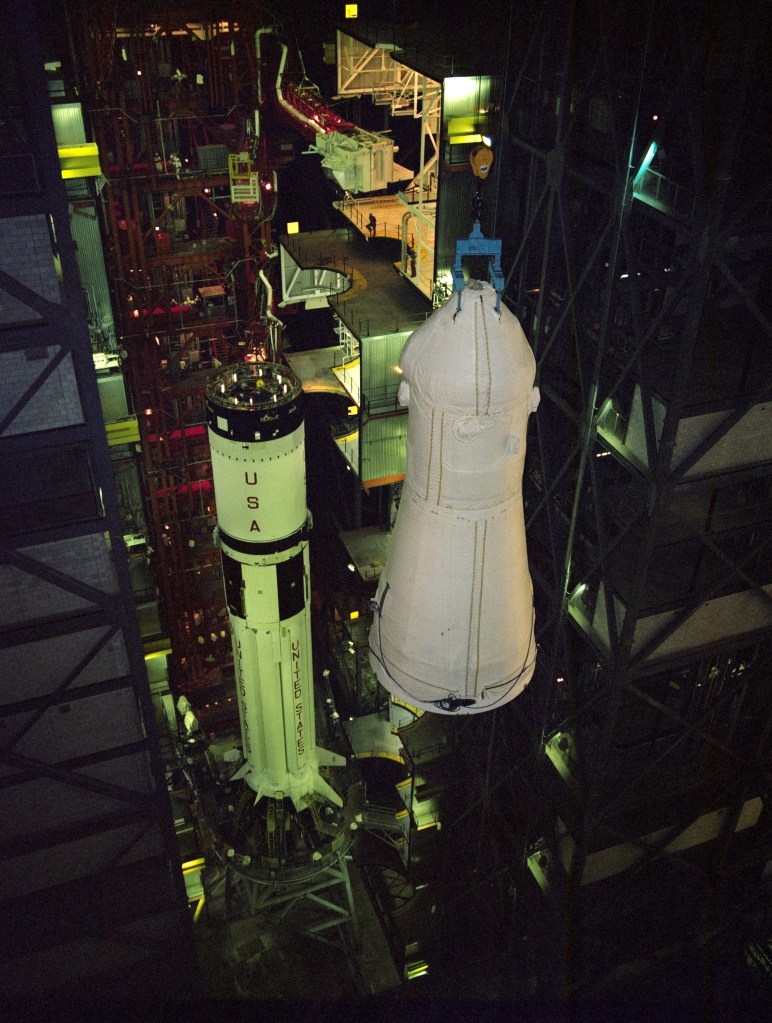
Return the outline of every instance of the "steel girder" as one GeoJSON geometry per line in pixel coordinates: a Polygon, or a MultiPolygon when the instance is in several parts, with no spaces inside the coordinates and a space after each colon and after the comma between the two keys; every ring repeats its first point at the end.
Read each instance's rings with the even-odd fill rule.
{"type": "MultiPolygon", "coordinates": [[[[767,662],[767,641],[724,620],[678,652],[653,663],[650,657],[716,595],[755,594],[761,621],[769,615],[767,544],[748,527],[741,551],[730,530],[711,529],[711,520],[687,519],[688,551],[697,588],[674,604],[663,562],[675,548],[667,544],[684,484],[714,503],[716,494],[759,473],[769,479],[769,462],[740,450],[722,472],[693,473],[700,459],[719,450],[742,420],[770,397],[766,378],[732,368],[740,359],[758,368],[770,350],[770,323],[757,259],[768,260],[769,167],[748,171],[756,117],[770,86],[760,54],[768,20],[756,3],[728,18],[688,7],[583,4],[581,12],[548,2],[522,34],[523,46],[508,62],[517,69],[503,98],[506,123],[503,158],[522,199],[516,230],[511,233],[506,299],[520,318],[536,354],[543,401],[532,426],[525,489],[529,551],[536,591],[540,653],[535,681],[518,709],[534,713],[536,738],[572,726],[577,744],[576,850],[567,876],[578,928],[582,872],[612,818],[619,839],[646,847],[646,862],[680,860],[665,851],[673,836],[709,806],[728,806],[717,859],[728,872],[735,827],[745,800],[765,786],[760,769],[768,756],[769,710],[762,701],[753,753],[720,715],[753,686],[757,693],[769,688],[753,665],[767,662]],[[670,837],[652,845],[635,829],[635,794],[648,776],[667,808],[667,776],[687,774],[695,747],[720,759],[717,788],[706,796],[693,772],[694,802],[668,821],[670,837]],[[674,711],[658,692],[706,658],[736,660],[735,672],[719,700],[703,704],[699,688],[689,698],[703,709],[694,720],[674,711]],[[602,442],[597,431],[606,402],[623,396],[629,411],[639,401],[639,444],[644,469],[602,442]],[[592,642],[587,628],[570,624],[568,601],[580,583],[604,590],[606,611],[597,617],[606,646],[592,642]],[[620,741],[654,713],[659,719],[654,735],[674,729],[674,740],[656,746],[648,762],[620,755],[620,741]],[[685,426],[708,411],[721,417],[684,450],[685,426]],[[644,638],[640,630],[659,603],[672,617],[644,638]],[[628,518],[616,521],[610,495],[626,490],[628,518]],[[678,204],[648,202],[654,184],[678,204]],[[697,569],[706,556],[721,568],[701,578],[697,569]],[[612,600],[625,576],[624,601],[612,600]],[[645,166],[654,142],[658,164],[645,166]],[[734,351],[731,337],[750,334],[734,351]],[[742,783],[732,780],[739,764],[742,783]]],[[[698,870],[707,885],[719,883],[713,865],[698,870]]],[[[554,771],[539,749],[542,776],[554,771]]]]}
{"type": "Polygon", "coordinates": [[[36,5],[2,4],[7,35],[4,110],[17,128],[13,143],[36,170],[29,180],[3,180],[0,225],[4,237],[0,289],[4,301],[0,324],[0,350],[5,380],[0,417],[0,456],[13,471],[4,475],[5,506],[22,510],[16,518],[6,517],[0,553],[3,595],[0,607],[0,658],[5,682],[1,705],[4,774],[0,791],[6,828],[3,844],[5,920],[3,989],[25,996],[66,989],[69,995],[89,993],[90,976],[101,975],[106,996],[112,987],[131,998],[130,976],[148,980],[142,998],[168,991],[171,985],[194,983],[194,955],[177,850],[158,749],[88,331],[51,116],[36,5]],[[76,488],[59,473],[58,452],[77,450],[86,468],[76,488]],[[50,504],[53,495],[71,488],[70,505],[50,504]],[[121,911],[111,897],[112,886],[121,889],[121,911]]]}

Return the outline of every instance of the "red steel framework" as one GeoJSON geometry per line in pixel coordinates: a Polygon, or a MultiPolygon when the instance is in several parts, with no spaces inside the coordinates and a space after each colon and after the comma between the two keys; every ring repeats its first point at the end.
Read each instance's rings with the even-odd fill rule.
{"type": "Polygon", "coordinates": [[[118,322],[139,424],[150,559],[158,597],[161,626],[170,641],[169,678],[177,690],[189,692],[219,686],[232,660],[227,614],[223,602],[219,561],[211,539],[216,513],[203,405],[206,380],[212,366],[271,354],[266,291],[260,292],[259,272],[269,273],[270,223],[276,203],[274,171],[266,143],[246,128],[254,125],[258,91],[254,40],[262,15],[261,4],[93,4],[85,0],[73,26],[81,53],[81,90],[107,182],[103,190],[104,225],[110,240],[107,256],[118,322]],[[226,156],[246,151],[260,179],[259,202],[231,203],[226,156]]]}

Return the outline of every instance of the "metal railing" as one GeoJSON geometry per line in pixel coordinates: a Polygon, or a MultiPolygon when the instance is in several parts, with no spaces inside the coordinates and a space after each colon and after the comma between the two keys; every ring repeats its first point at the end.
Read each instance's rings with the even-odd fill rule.
{"type": "Polygon", "coordinates": [[[693,218],[696,202],[696,195],[674,181],[651,169],[647,169],[634,187],[633,193],[636,198],[653,205],[665,212],[683,221],[689,221],[693,218]]]}

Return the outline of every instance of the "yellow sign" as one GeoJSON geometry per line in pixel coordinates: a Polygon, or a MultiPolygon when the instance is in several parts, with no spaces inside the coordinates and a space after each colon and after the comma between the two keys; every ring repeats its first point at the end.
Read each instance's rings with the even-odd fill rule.
{"type": "Polygon", "coordinates": [[[358,4],[345,4],[345,19],[354,19],[358,17],[358,4]]]}
{"type": "Polygon", "coordinates": [[[299,234],[299,222],[288,222],[286,226],[286,230],[288,235],[299,234]]]}

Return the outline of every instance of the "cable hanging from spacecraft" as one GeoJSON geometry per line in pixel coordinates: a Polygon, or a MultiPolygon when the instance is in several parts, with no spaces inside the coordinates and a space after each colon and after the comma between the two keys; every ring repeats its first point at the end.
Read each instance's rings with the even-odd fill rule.
{"type": "Polygon", "coordinates": [[[484,304],[482,295],[480,295],[480,301],[484,339],[484,347],[487,373],[486,380],[485,415],[490,415],[490,411],[492,392],[492,374],[490,352],[490,345],[484,304]]]}
{"type": "Polygon", "coordinates": [[[467,632],[467,649],[465,679],[467,691],[471,680],[476,689],[479,672],[482,597],[483,589],[487,533],[487,523],[483,523],[483,534],[482,541],[478,543],[478,525],[475,521],[472,560],[472,578],[470,588],[468,625],[467,632]],[[470,680],[470,673],[473,651],[475,647],[474,658],[474,678],[470,680]],[[475,630],[475,603],[477,605],[476,626],[475,630]],[[479,550],[479,571],[478,568],[478,548],[479,550]]]}
{"type": "Polygon", "coordinates": [[[506,690],[491,703],[486,705],[486,710],[491,709],[504,700],[512,689],[535,662],[535,652],[532,660],[528,660],[531,650],[535,645],[535,638],[533,628],[533,624],[535,621],[535,613],[532,609],[532,627],[524,662],[518,673],[511,679],[506,682],[498,683],[488,687],[483,691],[486,693],[503,686],[507,686],[506,690]]]}

